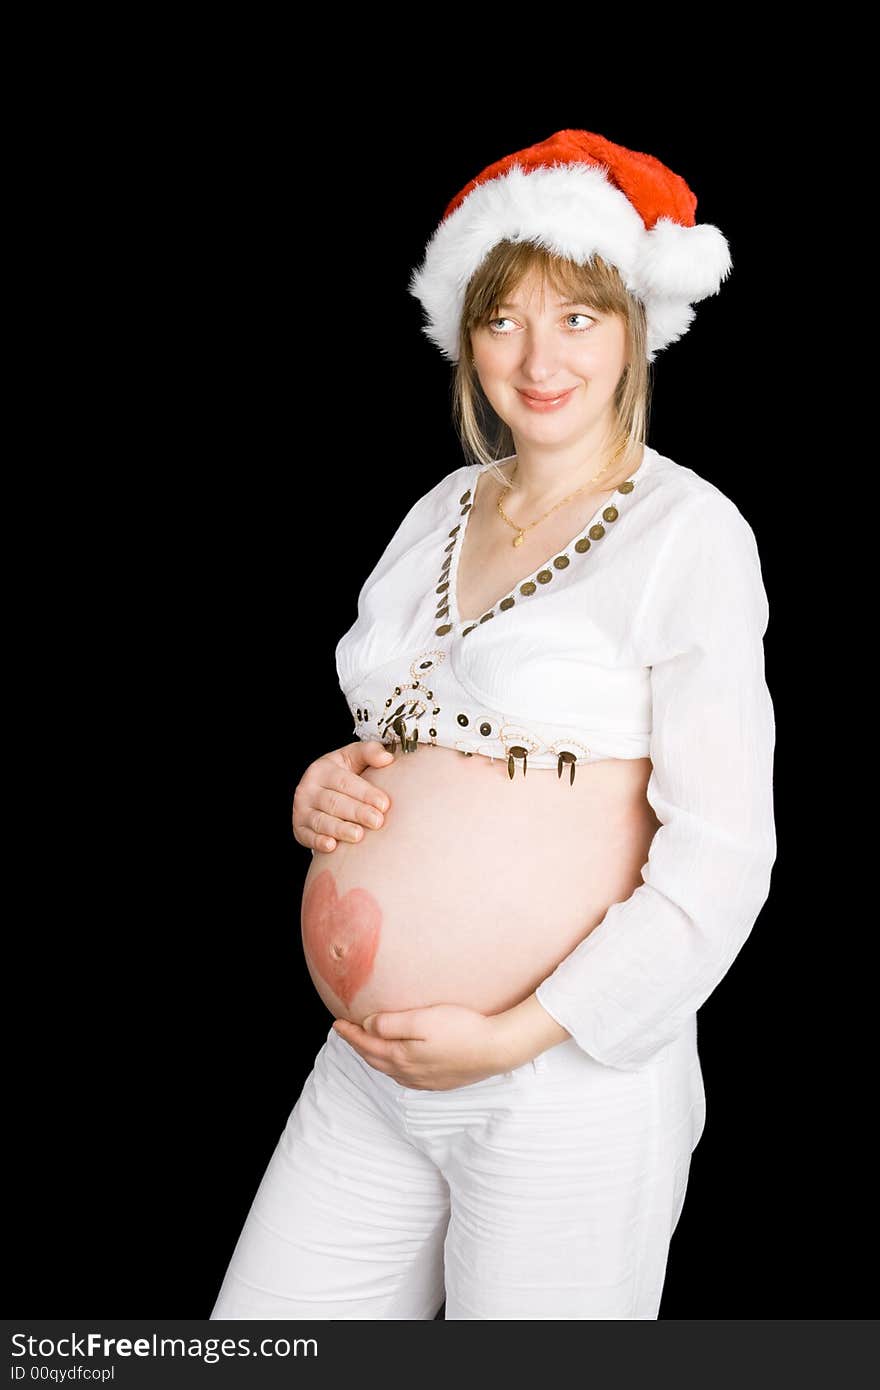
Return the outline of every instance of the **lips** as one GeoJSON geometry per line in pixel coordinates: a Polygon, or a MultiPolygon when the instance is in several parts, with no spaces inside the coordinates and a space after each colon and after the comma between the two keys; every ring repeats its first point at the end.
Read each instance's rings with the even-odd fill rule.
{"type": "Polygon", "coordinates": [[[559,406],[565,402],[574,391],[574,386],[570,386],[569,391],[558,391],[549,396],[545,392],[537,393],[530,391],[518,391],[521,398],[536,410],[546,407],[559,406]]]}
{"type": "Polygon", "coordinates": [[[548,396],[544,394],[536,396],[530,393],[519,391],[524,408],[534,414],[548,414],[563,410],[568,403],[574,393],[575,388],[571,388],[562,394],[548,396]]]}
{"type": "Polygon", "coordinates": [[[570,394],[575,388],[569,388],[568,390],[554,393],[540,393],[520,390],[520,394],[531,400],[534,400],[539,402],[556,400],[570,394]]]}

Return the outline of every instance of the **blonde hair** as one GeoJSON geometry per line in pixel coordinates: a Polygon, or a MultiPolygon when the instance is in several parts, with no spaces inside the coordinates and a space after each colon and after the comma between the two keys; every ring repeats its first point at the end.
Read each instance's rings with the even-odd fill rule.
{"type": "Polygon", "coordinates": [[[637,466],[646,440],[651,391],[651,365],[647,359],[645,306],[626,290],[620,272],[597,255],[584,265],[561,257],[534,243],[502,240],[489,252],[467,285],[459,328],[459,353],[452,384],[453,419],[466,457],[484,464],[503,487],[510,483],[493,465],[516,452],[511,428],[495,413],[481,388],[471,357],[471,332],[493,318],[495,310],[534,267],[541,273],[542,281],[575,301],[591,304],[600,312],[620,315],[626,327],[628,366],[623,372],[614,397],[616,422],[610,443],[612,450],[621,449],[619,465],[625,476],[637,466]]]}

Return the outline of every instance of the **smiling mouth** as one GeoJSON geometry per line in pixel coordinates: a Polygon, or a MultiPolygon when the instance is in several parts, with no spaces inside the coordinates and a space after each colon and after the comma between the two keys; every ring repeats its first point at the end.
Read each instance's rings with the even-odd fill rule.
{"type": "Polygon", "coordinates": [[[568,388],[567,390],[556,393],[541,393],[525,391],[519,393],[529,399],[546,402],[560,399],[576,388],[568,388]]]}
{"type": "Polygon", "coordinates": [[[556,395],[541,395],[537,396],[517,390],[523,401],[533,412],[546,413],[560,409],[570,398],[576,388],[571,388],[567,391],[556,395]]]}

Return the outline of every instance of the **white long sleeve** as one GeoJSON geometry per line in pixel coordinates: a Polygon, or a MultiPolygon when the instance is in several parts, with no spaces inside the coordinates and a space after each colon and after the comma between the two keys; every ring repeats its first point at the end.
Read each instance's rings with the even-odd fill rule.
{"type": "Polygon", "coordinates": [[[610,907],[601,922],[536,989],[538,1002],[572,1035],[583,1050],[602,1063],[627,1070],[641,1067],[676,1036],[726,973],[747,938],[768,895],[776,848],[772,787],[775,728],[773,706],[765,680],[763,644],[769,613],[754,532],[731,500],[714,487],[683,503],[647,578],[635,619],[633,644],[651,673],[652,719],[650,751],[653,767],[646,794],[661,824],[654,837],[640,885],[629,898],[610,907]]]}

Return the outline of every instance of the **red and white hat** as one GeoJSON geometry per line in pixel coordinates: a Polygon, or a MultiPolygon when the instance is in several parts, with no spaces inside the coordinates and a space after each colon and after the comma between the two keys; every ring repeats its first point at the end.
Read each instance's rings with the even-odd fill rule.
{"type": "Polygon", "coordinates": [[[686,181],[653,156],[628,149],[591,132],[568,129],[488,165],[450,201],[426,249],[422,265],[412,273],[408,291],[422,303],[427,321],[422,330],[452,363],[458,360],[460,319],[467,284],[490,250],[501,240],[532,241],[561,256],[585,264],[595,253],[618,268],[628,291],[645,305],[648,361],[653,361],[657,352],[686,333],[694,317],[693,303],[718,292],[732,265],[728,243],[716,225],[694,223],[697,200],[686,181]]]}

